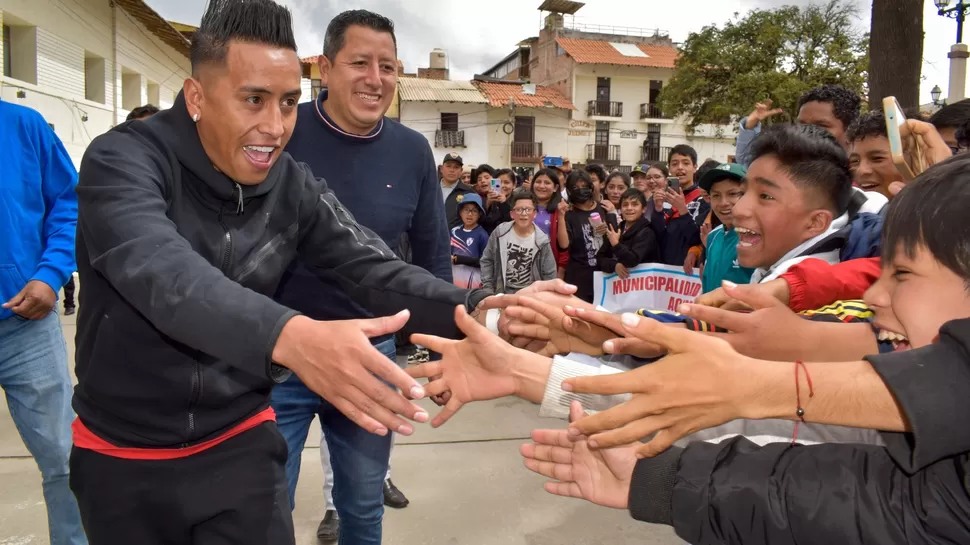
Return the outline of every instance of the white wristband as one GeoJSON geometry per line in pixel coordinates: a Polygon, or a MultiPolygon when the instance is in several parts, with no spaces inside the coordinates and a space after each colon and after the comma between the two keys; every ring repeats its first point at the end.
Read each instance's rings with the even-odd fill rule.
{"type": "Polygon", "coordinates": [[[501,313],[500,309],[488,309],[486,315],[486,328],[495,335],[500,335],[498,325],[501,313]]]}

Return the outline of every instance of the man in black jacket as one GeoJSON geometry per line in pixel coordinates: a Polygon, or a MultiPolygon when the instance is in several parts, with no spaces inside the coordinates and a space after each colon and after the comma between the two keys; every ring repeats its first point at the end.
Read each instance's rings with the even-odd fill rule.
{"type": "Polygon", "coordinates": [[[381,379],[416,399],[425,395],[421,387],[371,345],[367,338],[396,332],[408,318],[406,312],[388,318],[317,322],[271,301],[284,270],[298,255],[308,269],[340,275],[354,299],[379,316],[410,308],[424,328],[455,336],[451,313],[456,304],[472,308],[485,294],[461,290],[399,260],[380,238],[356,223],[323,182],[283,151],[294,127],[301,73],[288,10],[269,0],[212,0],[192,43],[193,78],[187,80],[173,107],[146,120],[126,123],[92,141],[83,159],[78,189],[79,209],[77,252],[83,304],[78,322],[74,438],[70,479],[91,544],[218,543],[286,544],[294,541],[284,470],[286,445],[276,428],[269,400],[271,388],[292,372],[356,424],[378,435],[413,432],[402,416],[423,423],[428,415],[381,379]]]}
{"type": "Polygon", "coordinates": [[[461,224],[459,213],[460,203],[466,194],[475,194],[475,189],[471,186],[462,182],[461,177],[463,165],[463,158],[456,153],[452,152],[445,155],[440,169],[442,177],[440,183],[449,230],[461,224]]]}

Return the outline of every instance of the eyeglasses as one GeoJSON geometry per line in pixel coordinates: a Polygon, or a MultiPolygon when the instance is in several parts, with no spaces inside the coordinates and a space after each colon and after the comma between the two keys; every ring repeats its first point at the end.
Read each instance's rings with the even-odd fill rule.
{"type": "Polygon", "coordinates": [[[517,214],[524,215],[530,214],[535,211],[535,208],[528,207],[526,208],[515,208],[511,211],[517,214]]]}

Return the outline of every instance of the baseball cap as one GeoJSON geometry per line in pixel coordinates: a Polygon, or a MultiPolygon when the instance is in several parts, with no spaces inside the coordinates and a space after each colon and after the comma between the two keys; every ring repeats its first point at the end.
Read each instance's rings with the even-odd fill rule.
{"type": "Polygon", "coordinates": [[[483,205],[481,198],[478,194],[474,193],[467,193],[458,197],[458,210],[460,211],[465,204],[472,203],[478,206],[483,217],[485,213],[483,205]]]}
{"type": "Polygon", "coordinates": [[[460,165],[464,165],[462,157],[456,153],[452,152],[446,154],[443,159],[442,164],[443,165],[447,162],[452,161],[456,162],[460,165]]]}
{"type": "Polygon", "coordinates": [[[746,167],[735,163],[725,163],[711,169],[704,174],[699,181],[699,186],[708,193],[715,182],[725,179],[730,179],[740,182],[746,175],[746,167]]]}
{"type": "Polygon", "coordinates": [[[644,170],[642,166],[638,165],[631,170],[630,176],[632,177],[636,174],[641,174],[646,175],[646,171],[644,170]]]}

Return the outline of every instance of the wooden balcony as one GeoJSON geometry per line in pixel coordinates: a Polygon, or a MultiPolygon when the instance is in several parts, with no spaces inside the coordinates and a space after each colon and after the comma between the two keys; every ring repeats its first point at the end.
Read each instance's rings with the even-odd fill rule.
{"type": "Polygon", "coordinates": [[[650,163],[660,161],[666,162],[671,148],[669,147],[655,146],[646,146],[642,148],[641,159],[640,163],[650,163]]]}
{"type": "Polygon", "coordinates": [[[586,148],[586,156],[588,164],[600,164],[606,166],[611,166],[618,165],[620,161],[620,145],[604,145],[588,144],[586,148]]]}
{"type": "Polygon", "coordinates": [[[543,147],[541,142],[513,142],[511,146],[511,163],[537,163],[541,161],[543,156],[543,147]]]}
{"type": "Polygon", "coordinates": [[[644,103],[640,105],[640,119],[671,119],[670,116],[664,114],[659,105],[655,103],[644,103]]]}
{"type": "Polygon", "coordinates": [[[465,147],[464,137],[465,135],[463,130],[446,130],[438,129],[435,133],[435,148],[448,148],[465,147]]]}
{"type": "Polygon", "coordinates": [[[605,101],[589,100],[587,106],[587,116],[592,117],[617,118],[622,118],[623,114],[623,103],[614,101],[605,101]]]}

